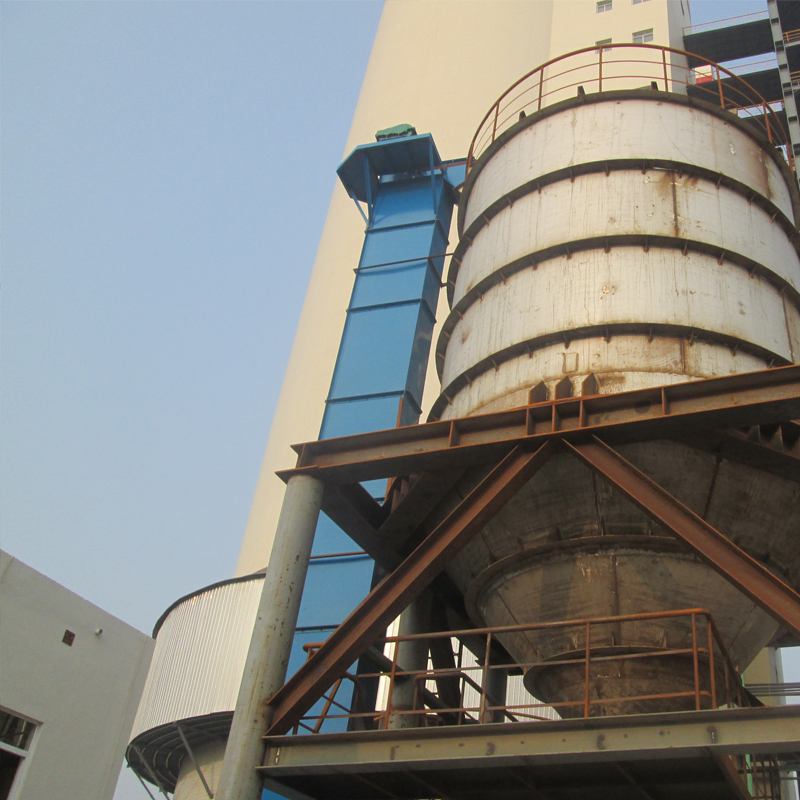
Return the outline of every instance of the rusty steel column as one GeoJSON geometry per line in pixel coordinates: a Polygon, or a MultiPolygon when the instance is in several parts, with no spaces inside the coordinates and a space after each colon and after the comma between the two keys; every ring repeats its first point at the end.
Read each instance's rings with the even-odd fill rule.
{"type": "Polygon", "coordinates": [[[774,618],[796,635],[800,637],[800,595],[760,563],[750,556],[627,461],[617,452],[595,436],[591,441],[581,444],[564,443],[567,448],[599,475],[618,489],[641,510],[656,522],[669,530],[709,565],[774,618]]]}
{"type": "Polygon", "coordinates": [[[554,443],[548,442],[532,452],[516,447],[422,543],[397,569],[381,582],[270,701],[275,708],[272,724],[268,731],[271,735],[284,733],[293,726],[331,684],[336,680],[403,609],[428,586],[447,564],[550,458],[555,448],[554,443]]]}
{"type": "Polygon", "coordinates": [[[264,751],[263,735],[269,724],[272,708],[266,702],[284,683],[324,488],[322,481],[310,476],[295,476],[288,482],[269,562],[238,697],[216,796],[217,800],[261,800],[262,782],[256,770],[261,764],[264,751]]]}

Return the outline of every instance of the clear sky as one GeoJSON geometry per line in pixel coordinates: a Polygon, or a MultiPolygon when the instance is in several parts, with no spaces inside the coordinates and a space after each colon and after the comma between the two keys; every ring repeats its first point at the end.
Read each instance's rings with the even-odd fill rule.
{"type": "MultiPolygon", "coordinates": [[[[232,575],[289,349],[381,9],[380,1],[293,2],[2,2],[2,39],[2,384],[0,388],[0,545],[13,555],[136,627],[149,632],[164,608],[183,594],[232,575]]],[[[693,19],[700,22],[766,8],[764,0],[692,0],[693,19]]],[[[130,775],[118,788],[117,800],[147,797],[130,775]]]]}

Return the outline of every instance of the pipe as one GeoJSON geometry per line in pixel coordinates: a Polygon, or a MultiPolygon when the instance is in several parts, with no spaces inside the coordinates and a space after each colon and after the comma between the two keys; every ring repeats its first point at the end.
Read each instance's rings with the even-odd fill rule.
{"type": "MultiPolygon", "coordinates": [[[[416,687],[413,675],[398,676],[390,685],[387,707],[387,729],[397,729],[419,726],[419,716],[412,714],[395,713],[412,711],[415,699],[416,687]]],[[[431,602],[430,592],[426,592],[413,600],[400,616],[399,636],[430,632],[431,602]]],[[[397,671],[424,672],[428,666],[429,640],[423,639],[408,640],[396,643],[394,663],[397,671]]]]}
{"type": "Polygon", "coordinates": [[[266,575],[227,745],[216,796],[217,800],[260,800],[262,793],[262,781],[256,770],[262,763],[264,752],[263,736],[268,727],[273,710],[266,702],[284,683],[318,517],[321,505],[324,485],[319,479],[306,475],[291,477],[287,485],[266,575]]]}

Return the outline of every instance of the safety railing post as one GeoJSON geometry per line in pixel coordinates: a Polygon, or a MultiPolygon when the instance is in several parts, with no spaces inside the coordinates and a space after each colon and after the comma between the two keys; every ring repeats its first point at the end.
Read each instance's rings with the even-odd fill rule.
{"type": "Polygon", "coordinates": [[[492,634],[491,632],[487,634],[481,683],[481,694],[478,718],[480,722],[485,722],[486,706],[486,695],[487,691],[490,666],[490,661],[492,634]]]}
{"type": "Polygon", "coordinates": [[[591,623],[587,622],[585,628],[585,685],[584,708],[584,717],[589,718],[590,698],[590,635],[591,623]]]}
{"type": "Polygon", "coordinates": [[[395,641],[390,673],[386,707],[382,726],[385,730],[389,728],[389,722],[391,714],[395,681],[396,679],[397,663],[399,647],[399,642],[395,641]]]}
{"type": "Polygon", "coordinates": [[[696,710],[701,710],[699,671],[698,645],[697,638],[696,615],[692,613],[691,617],[692,627],[692,638],[693,658],[694,668],[695,696],[696,710]]]}
{"type": "Polygon", "coordinates": [[[541,110],[542,106],[543,92],[543,74],[544,70],[540,68],[539,77],[538,100],[538,110],[541,110]]]}
{"type": "Polygon", "coordinates": [[[598,55],[598,92],[602,92],[603,66],[603,47],[601,46],[597,49],[598,55]]]}
{"type": "Polygon", "coordinates": [[[714,656],[714,638],[712,624],[710,619],[706,617],[707,630],[708,636],[709,668],[710,666],[710,682],[712,709],[717,709],[716,692],[715,665],[714,656]]]}

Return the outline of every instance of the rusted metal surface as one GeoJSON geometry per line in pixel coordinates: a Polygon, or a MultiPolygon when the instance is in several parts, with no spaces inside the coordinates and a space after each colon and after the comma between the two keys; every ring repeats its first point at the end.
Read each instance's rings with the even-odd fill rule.
{"type": "Polygon", "coordinates": [[[497,461],[518,444],[593,432],[612,442],[672,436],[703,428],[738,427],[784,422],[800,417],[800,366],[787,367],[610,395],[553,400],[510,410],[296,445],[299,455],[296,468],[277,473],[285,481],[297,473],[310,472],[333,484],[349,483],[428,470],[445,469],[497,461]]]}
{"type": "Polygon", "coordinates": [[[545,443],[531,452],[517,447],[490,473],[456,510],[452,512],[396,570],[379,584],[330,637],[320,649],[269,701],[274,710],[269,733],[281,733],[291,728],[329,686],[333,680],[347,668],[406,606],[425,589],[451,559],[505,504],[552,455],[553,445],[545,443]]]}
{"type": "Polygon", "coordinates": [[[391,542],[378,536],[377,530],[386,516],[387,509],[383,509],[366,491],[360,484],[326,486],[321,509],[368,554],[383,567],[390,570],[397,566],[402,560],[391,542]]]}
{"type": "Polygon", "coordinates": [[[617,488],[639,508],[678,537],[709,565],[779,622],[796,635],[800,636],[800,595],[760,563],[745,553],[732,542],[670,495],[597,437],[593,437],[591,443],[564,443],[568,448],[598,474],[617,488]]]}

